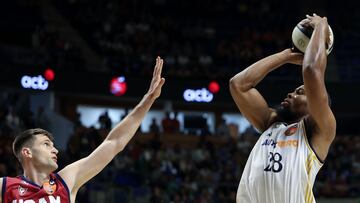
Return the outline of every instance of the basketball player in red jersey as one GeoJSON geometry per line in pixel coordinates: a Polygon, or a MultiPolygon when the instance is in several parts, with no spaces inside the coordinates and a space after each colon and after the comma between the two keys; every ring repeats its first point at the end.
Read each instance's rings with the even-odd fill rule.
{"type": "Polygon", "coordinates": [[[133,136],[147,113],[154,102],[160,95],[162,87],[165,81],[161,76],[163,61],[159,56],[156,62],[150,87],[148,91],[140,102],[129,115],[124,118],[121,122],[112,129],[101,145],[88,156],[67,166],[57,173],[53,172],[58,168],[57,161],[57,156],[58,150],[54,147],[52,135],[47,131],[40,129],[32,129],[25,131],[16,138],[13,144],[13,149],[23,168],[23,175],[16,177],[5,177],[0,179],[0,191],[1,189],[0,203],[75,203],[76,196],[79,188],[97,174],[123,149],[133,136]]]}

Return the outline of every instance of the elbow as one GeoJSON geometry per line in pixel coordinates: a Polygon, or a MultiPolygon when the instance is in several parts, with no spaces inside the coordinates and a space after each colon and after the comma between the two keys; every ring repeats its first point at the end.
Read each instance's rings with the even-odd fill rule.
{"type": "Polygon", "coordinates": [[[241,79],[237,77],[232,77],[229,81],[229,85],[230,91],[243,91],[244,87],[242,83],[243,83],[241,79]]]}
{"type": "Polygon", "coordinates": [[[234,78],[231,78],[229,82],[229,87],[231,93],[236,92],[240,90],[240,85],[238,81],[233,77],[234,78]]]}
{"type": "Polygon", "coordinates": [[[230,89],[236,89],[237,83],[235,77],[232,77],[229,81],[229,85],[230,89]]]}
{"type": "Polygon", "coordinates": [[[109,150],[109,152],[113,154],[113,156],[114,156],[124,150],[124,149],[126,145],[121,139],[119,140],[115,140],[108,139],[104,140],[104,143],[103,143],[105,147],[109,150]]]}
{"type": "Polygon", "coordinates": [[[120,140],[117,144],[116,149],[116,154],[120,153],[121,152],[125,149],[126,144],[120,140]]]}
{"type": "Polygon", "coordinates": [[[302,71],[304,78],[319,78],[321,74],[320,70],[318,69],[314,63],[307,63],[309,64],[304,64],[303,67],[302,71]]]}
{"type": "Polygon", "coordinates": [[[303,69],[303,71],[310,71],[314,69],[315,69],[316,65],[316,60],[312,59],[307,59],[309,60],[304,60],[302,65],[303,69]]]}
{"type": "Polygon", "coordinates": [[[304,58],[303,65],[302,63],[303,71],[304,72],[309,73],[313,73],[324,72],[326,68],[327,60],[327,55],[323,53],[321,54],[317,53],[319,54],[313,53],[314,57],[306,56],[304,58]]]}
{"type": "Polygon", "coordinates": [[[312,65],[314,64],[310,62],[306,62],[304,61],[302,65],[302,68],[303,72],[306,70],[312,69],[314,65],[312,65]]]}

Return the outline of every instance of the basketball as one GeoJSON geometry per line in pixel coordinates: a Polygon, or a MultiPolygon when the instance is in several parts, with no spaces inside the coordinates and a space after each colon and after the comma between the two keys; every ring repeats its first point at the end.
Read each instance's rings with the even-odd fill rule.
{"type": "MultiPolygon", "coordinates": [[[[305,51],[307,47],[313,31],[313,28],[311,27],[305,27],[298,23],[295,27],[292,32],[292,42],[295,48],[299,51],[303,53],[305,53],[305,51]]],[[[326,52],[328,55],[332,51],[334,44],[334,35],[332,30],[330,26],[329,27],[329,35],[330,33],[329,39],[329,43],[326,44],[326,48],[327,48],[326,52]]]]}

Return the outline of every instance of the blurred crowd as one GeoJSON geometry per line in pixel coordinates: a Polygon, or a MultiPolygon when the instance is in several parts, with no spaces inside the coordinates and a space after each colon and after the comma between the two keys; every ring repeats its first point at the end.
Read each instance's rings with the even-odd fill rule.
{"type": "MultiPolygon", "coordinates": [[[[98,175],[81,189],[78,196],[78,202],[151,202],[156,203],[167,202],[217,202],[221,203],[234,202],[237,187],[248,156],[259,135],[256,131],[250,129],[245,131],[240,137],[234,138],[229,135],[229,130],[223,122],[218,128],[214,134],[209,133],[201,135],[186,135],[178,130],[176,121],[164,118],[163,125],[151,128],[150,132],[143,133],[139,132],[128,146],[98,175]]],[[[314,194],[318,197],[359,197],[360,175],[360,154],[357,150],[360,146],[360,137],[355,135],[337,135],[331,148],[325,164],[318,175],[314,190],[314,194]]],[[[23,109],[24,104],[16,94],[3,94],[0,101],[0,176],[15,176],[22,173],[18,162],[12,153],[11,144],[16,134],[27,128],[40,127],[47,129],[50,124],[44,121],[48,120],[41,107],[34,115],[23,109]]],[[[68,141],[66,150],[61,150],[59,156],[59,168],[88,155],[98,146],[110,131],[111,125],[106,124],[108,119],[102,114],[98,121],[104,123],[98,127],[85,127],[79,122],[74,123],[74,132],[68,141]]]]}
{"type": "Polygon", "coordinates": [[[226,3],[212,0],[195,2],[185,1],[174,2],[165,0],[155,1],[91,1],[84,0],[80,1],[59,1],[57,5],[59,9],[75,26],[95,49],[104,59],[105,65],[112,70],[124,72],[129,75],[150,75],[152,70],[150,66],[155,55],[163,56],[169,68],[165,69],[166,75],[180,77],[202,77],[211,78],[228,77],[268,53],[290,46],[289,38],[292,27],[297,20],[296,15],[286,16],[281,12],[275,12],[284,9],[280,2],[269,3],[262,1],[255,2],[251,1],[240,2],[229,0],[226,3]],[[267,18],[271,23],[261,23],[271,11],[271,19],[267,18]],[[212,4],[204,10],[203,6],[208,4],[212,4]],[[252,19],[251,23],[246,19],[252,19]]]}
{"type": "MultiPolygon", "coordinates": [[[[288,10],[303,2],[246,0],[242,1],[229,0],[221,1],[178,1],[160,0],[138,1],[91,0],[66,0],[62,1],[49,1],[100,57],[105,68],[109,71],[139,77],[151,75],[153,61],[156,55],[164,56],[167,67],[164,74],[168,77],[185,78],[222,78],[226,80],[258,59],[272,53],[291,46],[290,37],[293,26],[302,19],[306,11],[299,9],[288,10]]],[[[259,135],[254,131],[247,131],[236,139],[230,136],[225,121],[212,134],[205,126],[194,141],[194,135],[184,135],[179,129],[178,121],[166,117],[158,126],[154,120],[150,133],[138,132],[135,139],[103,171],[79,191],[78,202],[151,202],[155,203],[168,202],[180,203],[197,202],[235,202],[236,189],[249,153],[259,135]],[[184,142],[173,143],[163,138],[181,136],[185,138],[184,142]]],[[[3,1],[0,10],[0,24],[0,64],[3,69],[12,71],[18,67],[29,68],[50,66],[56,70],[77,71],[90,71],[86,64],[87,59],[82,48],[69,38],[64,36],[64,28],[48,23],[43,15],[40,1],[30,0],[3,1]]],[[[360,177],[360,137],[356,135],[337,135],[325,164],[318,175],[313,193],[318,197],[359,197],[360,177]]],[[[40,127],[49,130],[49,120],[43,107],[39,107],[34,113],[30,111],[29,100],[16,94],[2,94],[0,96],[0,176],[15,176],[22,173],[18,163],[12,153],[11,144],[16,134],[27,128],[40,127]]],[[[360,41],[358,33],[354,30],[359,30],[359,15],[355,12],[348,12],[352,7],[346,4],[337,7],[328,2],[319,14],[328,16],[335,34],[335,47],[329,62],[339,66],[338,73],[342,81],[359,81],[360,73],[357,67],[360,63],[360,41]]],[[[74,133],[68,141],[67,149],[60,152],[59,159],[60,168],[65,165],[87,155],[99,145],[108,133],[111,125],[105,114],[100,120],[99,129],[93,127],[85,128],[79,120],[74,122],[74,133]]],[[[289,69],[283,68],[270,76],[275,78],[288,79],[299,75],[298,69],[289,69]]]]}
{"type": "Polygon", "coordinates": [[[35,70],[40,68],[51,67],[61,70],[85,70],[85,61],[82,55],[81,49],[74,43],[72,39],[65,38],[63,32],[61,32],[61,27],[50,23],[45,20],[42,10],[41,5],[38,1],[31,1],[17,0],[13,1],[2,2],[0,10],[0,17],[7,20],[0,20],[0,26],[2,29],[0,33],[0,58],[2,68],[10,70],[18,69],[19,70],[29,68],[35,70]]]}
{"type": "MultiPolygon", "coordinates": [[[[305,17],[306,9],[288,10],[292,7],[297,6],[298,2],[291,3],[280,0],[269,2],[257,0],[253,1],[244,1],[226,0],[226,2],[209,0],[196,2],[184,1],[153,0],[147,1],[81,0],[54,1],[50,2],[65,20],[85,41],[99,57],[103,67],[89,67],[88,61],[90,57],[84,54],[84,49],[69,36],[65,37],[64,32],[65,28],[46,21],[41,11],[41,3],[34,1],[17,0],[5,3],[3,18],[12,19],[17,23],[18,28],[10,28],[3,34],[3,43],[0,43],[0,51],[3,55],[2,64],[7,62],[11,65],[19,65],[50,66],[60,70],[81,71],[105,71],[118,72],[128,76],[151,76],[153,60],[157,55],[161,55],[165,59],[167,67],[164,71],[167,77],[188,78],[207,78],[228,79],[233,75],[257,60],[270,54],[292,46],[290,36],[294,25],[305,17]],[[26,9],[26,19],[17,19],[11,18],[12,13],[22,13],[26,9]]],[[[341,67],[334,72],[344,81],[355,81],[360,78],[360,73],[355,67],[359,65],[359,53],[360,43],[359,36],[349,28],[349,22],[344,20],[340,12],[330,12],[339,8],[331,4],[327,4],[321,8],[314,8],[321,15],[327,15],[335,33],[335,44],[333,60],[328,61],[334,65],[341,67]]],[[[271,77],[275,79],[290,80],[299,76],[299,72],[292,68],[278,69],[271,77]]],[[[344,3],[341,9],[345,10],[353,7],[344,3]]],[[[354,14],[349,14],[354,21],[360,17],[354,14]]],[[[5,26],[6,22],[0,22],[5,26]]]]}

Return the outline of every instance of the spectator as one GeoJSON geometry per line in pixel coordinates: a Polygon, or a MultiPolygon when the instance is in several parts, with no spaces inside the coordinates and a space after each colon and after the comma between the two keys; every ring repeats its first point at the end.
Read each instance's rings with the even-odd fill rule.
{"type": "Polygon", "coordinates": [[[36,117],[36,127],[44,129],[49,129],[50,127],[50,121],[48,116],[45,111],[45,108],[43,106],[39,106],[38,109],[36,117]]]}
{"type": "Polygon", "coordinates": [[[175,110],[173,118],[171,120],[172,124],[171,124],[173,127],[174,132],[177,133],[179,132],[180,127],[180,123],[177,117],[178,117],[178,112],[176,111],[175,110]]]}
{"type": "Polygon", "coordinates": [[[223,118],[222,117],[221,122],[217,128],[216,133],[217,136],[225,137],[229,138],[227,137],[230,137],[230,130],[228,125],[227,124],[225,119],[223,118]]]}
{"type": "Polygon", "coordinates": [[[156,134],[160,132],[160,128],[158,124],[157,123],[156,118],[153,118],[151,123],[150,126],[150,132],[152,133],[156,133],[156,134]]]}
{"type": "Polygon", "coordinates": [[[105,129],[110,130],[112,126],[112,122],[108,114],[108,113],[107,109],[103,114],[100,115],[98,120],[100,124],[100,129],[105,129]]]}
{"type": "Polygon", "coordinates": [[[12,130],[16,132],[19,132],[20,130],[20,119],[13,107],[10,106],[8,112],[7,116],[6,117],[6,123],[8,127],[12,130]]]}
{"type": "Polygon", "coordinates": [[[166,112],[165,114],[165,118],[162,120],[162,124],[163,132],[166,133],[173,133],[175,131],[174,128],[172,124],[172,119],[170,117],[170,112],[166,112]]]}

